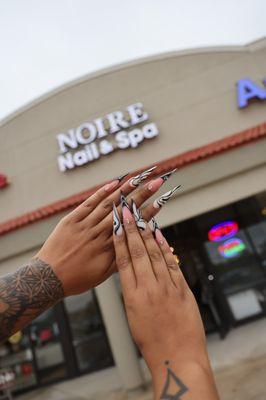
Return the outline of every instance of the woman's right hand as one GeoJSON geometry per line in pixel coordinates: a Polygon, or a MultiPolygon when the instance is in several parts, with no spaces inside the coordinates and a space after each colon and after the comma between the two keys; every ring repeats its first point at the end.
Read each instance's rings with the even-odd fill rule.
{"type": "MultiPolygon", "coordinates": [[[[100,188],[79,206],[61,220],[35,257],[50,265],[62,284],[65,296],[78,294],[96,286],[105,280],[116,270],[114,250],[112,236],[112,211],[113,203],[119,205],[123,190],[123,203],[133,200],[140,206],[156,192],[174,171],[169,172],[146,183],[144,182],[157,167],[153,167],[120,184],[122,177],[116,179],[100,188]]],[[[145,218],[149,219],[159,211],[157,204],[147,204],[143,211],[145,218]]],[[[121,206],[118,211],[121,212],[121,206]]]]}
{"type": "Polygon", "coordinates": [[[116,261],[120,277],[127,315],[132,334],[152,374],[156,399],[185,399],[214,400],[218,398],[208,358],[205,342],[205,335],[199,311],[193,295],[189,288],[167,243],[156,223],[153,223],[155,239],[148,224],[143,220],[135,207],[135,220],[128,208],[123,207],[123,228],[114,206],[114,220],[115,232],[113,236],[116,255],[116,261]]]}

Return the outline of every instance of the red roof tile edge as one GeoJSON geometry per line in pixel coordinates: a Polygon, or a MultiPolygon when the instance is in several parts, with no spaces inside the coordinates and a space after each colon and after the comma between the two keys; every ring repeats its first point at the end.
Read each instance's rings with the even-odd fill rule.
{"type": "MultiPolygon", "coordinates": [[[[171,169],[178,168],[182,168],[193,163],[203,160],[221,153],[255,141],[266,137],[266,122],[236,134],[227,137],[209,144],[156,163],[156,174],[161,174],[171,169]]],[[[103,184],[93,187],[81,193],[76,194],[69,197],[29,212],[0,224],[0,235],[3,235],[43,219],[72,208],[78,205],[99,188],[103,184]]],[[[132,176],[138,173],[141,170],[136,170],[131,173],[132,176]]]]}

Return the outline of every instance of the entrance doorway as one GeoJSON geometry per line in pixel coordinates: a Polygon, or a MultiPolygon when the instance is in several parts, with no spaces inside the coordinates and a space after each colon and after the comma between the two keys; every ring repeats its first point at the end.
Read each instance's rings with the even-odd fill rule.
{"type": "Polygon", "coordinates": [[[266,315],[266,236],[265,205],[266,195],[263,193],[220,208],[168,227],[163,230],[168,242],[173,246],[181,261],[181,268],[187,281],[197,300],[207,334],[217,330],[223,338],[230,329],[236,326],[266,315]]]}

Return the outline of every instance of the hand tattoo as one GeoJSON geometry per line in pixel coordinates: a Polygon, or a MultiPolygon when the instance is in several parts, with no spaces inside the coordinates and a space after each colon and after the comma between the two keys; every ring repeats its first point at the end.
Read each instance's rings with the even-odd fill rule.
{"type": "Polygon", "coordinates": [[[13,274],[8,274],[0,279],[0,341],[5,340],[16,331],[20,329],[41,313],[62,299],[64,295],[62,284],[48,264],[39,259],[32,259],[29,264],[21,268],[13,274]]]}
{"type": "MultiPolygon", "coordinates": [[[[176,400],[181,399],[181,398],[188,390],[188,389],[184,384],[175,374],[171,369],[170,367],[167,367],[167,375],[165,384],[162,393],[160,397],[160,400],[176,400]]],[[[168,366],[169,364],[169,360],[165,361],[165,365],[168,366]]]]}

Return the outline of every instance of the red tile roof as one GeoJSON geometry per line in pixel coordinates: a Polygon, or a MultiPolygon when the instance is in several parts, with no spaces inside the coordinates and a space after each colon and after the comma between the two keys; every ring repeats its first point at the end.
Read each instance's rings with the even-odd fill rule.
{"type": "MultiPolygon", "coordinates": [[[[227,137],[209,144],[162,161],[157,163],[156,174],[161,174],[171,169],[177,168],[182,168],[188,165],[214,156],[221,153],[255,141],[266,137],[266,122],[254,127],[233,135],[227,137]]],[[[39,208],[0,224],[0,235],[3,235],[27,225],[72,208],[78,205],[99,188],[103,184],[91,188],[81,193],[76,194],[48,205],[39,208]]],[[[139,170],[131,172],[131,176],[137,174],[139,170]]]]}

